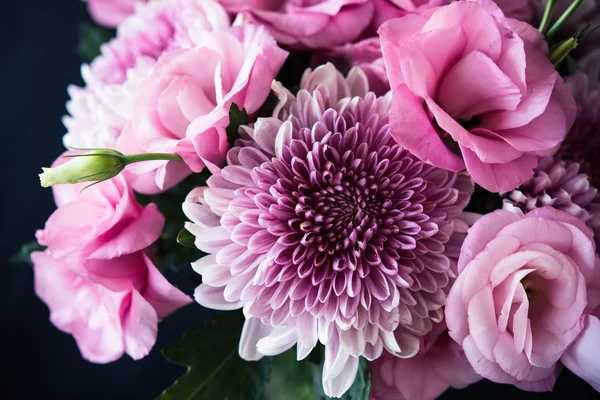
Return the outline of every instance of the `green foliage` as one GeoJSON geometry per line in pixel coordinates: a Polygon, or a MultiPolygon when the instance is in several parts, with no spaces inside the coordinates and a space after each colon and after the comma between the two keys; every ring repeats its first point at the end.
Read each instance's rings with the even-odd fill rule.
{"type": "Polygon", "coordinates": [[[245,109],[240,110],[238,106],[234,103],[232,103],[229,110],[229,123],[226,129],[227,136],[229,144],[233,147],[235,141],[239,136],[238,131],[239,127],[243,125],[248,125],[249,121],[248,115],[245,109]]]}
{"type": "Polygon", "coordinates": [[[184,227],[179,233],[177,236],[176,241],[183,246],[194,249],[196,248],[194,243],[195,241],[195,236],[186,229],[184,227]]]}
{"type": "Polygon", "coordinates": [[[111,30],[89,23],[84,23],[80,25],[79,32],[78,52],[80,57],[86,62],[91,62],[94,58],[100,54],[100,46],[114,37],[116,31],[111,30]]]}
{"type": "Polygon", "coordinates": [[[11,256],[9,260],[10,264],[19,264],[26,263],[32,265],[31,258],[30,256],[32,252],[37,251],[42,251],[46,248],[38,244],[37,241],[34,241],[23,244],[18,252],[11,256]]]}
{"type": "Polygon", "coordinates": [[[265,386],[271,371],[272,359],[267,357],[255,362],[248,362],[241,359],[238,354],[238,345],[244,318],[238,311],[218,314],[203,326],[190,331],[180,340],[169,345],[163,350],[163,354],[168,361],[188,367],[187,373],[180,378],[159,396],[157,400],[263,400],[265,386]]]}
{"type": "MultiPolygon", "coordinates": [[[[296,349],[294,348],[274,358],[273,367],[269,384],[266,390],[265,400],[277,400],[281,399],[292,400],[329,400],[330,398],[324,394],[322,383],[322,357],[324,348],[319,345],[311,353],[307,359],[300,361],[296,361],[296,349]],[[318,359],[319,363],[313,363],[318,359]]],[[[345,400],[369,400],[371,385],[367,360],[361,357],[356,379],[351,387],[341,398],[345,400]]]]}

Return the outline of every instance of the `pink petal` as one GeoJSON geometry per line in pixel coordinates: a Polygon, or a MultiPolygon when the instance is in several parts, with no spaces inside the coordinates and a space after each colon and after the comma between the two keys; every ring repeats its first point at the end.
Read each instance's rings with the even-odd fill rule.
{"type": "MultiPolygon", "coordinates": [[[[521,220],[523,216],[504,210],[497,210],[484,216],[477,220],[469,230],[466,238],[461,250],[461,254],[458,263],[458,272],[460,273],[470,261],[482,251],[491,240],[495,238],[497,233],[506,226],[514,222],[521,220]]],[[[521,244],[517,242],[515,250],[521,244]]]]}
{"type": "Polygon", "coordinates": [[[422,26],[426,23],[427,19],[420,15],[416,14],[409,14],[399,19],[390,20],[380,26],[378,31],[381,41],[381,49],[385,63],[390,86],[393,89],[405,83],[400,62],[401,56],[401,47],[406,39],[420,32],[422,26]]]}
{"type": "Polygon", "coordinates": [[[600,320],[594,316],[588,315],[585,320],[585,328],[578,338],[561,357],[562,363],[573,373],[586,381],[596,390],[600,392],[600,347],[597,342],[600,337],[600,320]]]}
{"type": "Polygon", "coordinates": [[[475,116],[487,111],[500,110],[515,110],[521,101],[521,93],[519,87],[506,75],[496,65],[489,57],[480,52],[472,52],[459,60],[445,76],[439,88],[436,99],[438,104],[450,115],[456,119],[475,116]]]}
{"type": "Polygon", "coordinates": [[[144,299],[140,293],[134,290],[131,293],[130,303],[125,310],[120,311],[123,313],[122,318],[125,347],[125,352],[135,360],[141,359],[147,355],[153,347],[156,340],[158,319],[157,315],[153,307],[144,299]]]}
{"type": "Polygon", "coordinates": [[[406,85],[400,85],[393,91],[391,110],[390,109],[391,119],[392,135],[397,142],[423,161],[439,167],[453,171],[459,171],[464,169],[464,164],[461,158],[450,151],[445,145],[431,124],[421,103],[409,89],[406,85]]]}
{"type": "Polygon", "coordinates": [[[537,157],[531,155],[525,154],[513,161],[504,164],[494,163],[487,164],[482,162],[475,153],[464,146],[460,146],[467,170],[471,175],[476,183],[489,191],[496,192],[511,191],[531,177],[538,162],[537,157]]]}
{"type": "Polygon", "coordinates": [[[469,2],[457,2],[444,7],[437,9],[422,29],[422,32],[428,32],[445,28],[452,26],[461,27],[467,40],[462,54],[467,54],[474,51],[481,51],[496,62],[500,55],[502,39],[496,21],[489,12],[480,5],[475,2],[467,1],[469,2]]]}
{"type": "Polygon", "coordinates": [[[435,96],[437,90],[449,68],[457,61],[464,50],[467,39],[464,31],[460,26],[449,27],[443,27],[434,31],[428,31],[407,38],[402,45],[400,62],[404,79],[408,88],[416,95],[423,98],[435,96]]]}
{"type": "Polygon", "coordinates": [[[494,308],[494,301],[491,287],[487,286],[478,291],[471,299],[468,305],[468,321],[470,336],[478,348],[486,358],[493,359],[494,355],[492,351],[501,333],[497,325],[495,309],[494,308]]]}
{"type": "Polygon", "coordinates": [[[257,351],[256,345],[258,341],[269,335],[274,329],[270,326],[262,323],[260,319],[251,317],[245,321],[242,331],[238,351],[241,358],[248,361],[256,361],[261,359],[264,355],[257,351]]]}

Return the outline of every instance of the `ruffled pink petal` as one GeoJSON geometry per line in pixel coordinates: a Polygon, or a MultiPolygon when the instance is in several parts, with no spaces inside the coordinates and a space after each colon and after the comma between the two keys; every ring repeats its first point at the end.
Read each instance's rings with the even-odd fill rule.
{"type": "Polygon", "coordinates": [[[512,190],[531,177],[538,162],[537,157],[526,154],[513,161],[503,164],[484,163],[478,158],[476,154],[464,146],[460,146],[467,169],[475,181],[484,188],[492,192],[499,192],[512,190]]]}
{"type": "MultiPolygon", "coordinates": [[[[447,6],[437,9],[426,24],[422,27],[422,32],[430,32],[443,29],[452,26],[462,28],[466,39],[463,55],[474,51],[478,51],[482,52],[496,62],[500,56],[502,41],[501,36],[496,21],[489,11],[475,2],[467,1],[452,3],[447,6]]],[[[446,48],[442,52],[449,52],[446,48]]]]}
{"type": "Polygon", "coordinates": [[[416,14],[408,14],[405,17],[388,21],[381,26],[378,31],[381,41],[381,48],[391,88],[394,89],[405,82],[400,61],[401,59],[401,47],[406,39],[420,32],[427,19],[420,15],[416,14]]]}
{"type": "Polygon", "coordinates": [[[467,42],[467,37],[462,27],[455,26],[453,27],[442,27],[433,31],[427,31],[410,37],[405,40],[400,48],[401,52],[400,62],[405,83],[415,95],[423,98],[434,97],[447,71],[459,58],[463,52],[467,42]]]}
{"type": "Polygon", "coordinates": [[[436,99],[438,104],[451,116],[455,119],[470,117],[492,110],[515,110],[520,102],[521,98],[521,92],[518,86],[487,56],[483,53],[474,51],[461,58],[444,77],[439,87],[436,99]]]}
{"type": "Polygon", "coordinates": [[[123,328],[125,352],[135,360],[141,359],[147,355],[153,347],[156,340],[157,332],[158,318],[155,310],[142,296],[138,291],[132,290],[128,303],[126,300],[122,305],[120,312],[123,328]]]}
{"type": "Polygon", "coordinates": [[[600,321],[596,316],[588,315],[585,319],[585,328],[581,334],[562,356],[561,360],[564,365],[576,375],[588,382],[594,389],[600,392],[600,347],[597,342],[600,337],[600,321]]]}
{"type": "Polygon", "coordinates": [[[457,171],[464,169],[464,164],[461,158],[449,150],[442,141],[429,120],[421,103],[415,95],[410,91],[406,85],[401,85],[394,90],[392,98],[391,115],[392,137],[402,146],[406,148],[418,157],[423,161],[448,170],[457,171]]]}

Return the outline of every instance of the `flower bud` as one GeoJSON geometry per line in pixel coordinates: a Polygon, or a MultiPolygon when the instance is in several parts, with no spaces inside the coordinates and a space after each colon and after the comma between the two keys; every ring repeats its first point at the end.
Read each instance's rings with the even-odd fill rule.
{"type": "Polygon", "coordinates": [[[49,187],[56,184],[71,184],[83,182],[93,182],[95,183],[110,179],[118,175],[124,168],[126,164],[123,154],[117,151],[108,149],[90,151],[83,154],[68,155],[64,157],[74,158],[72,160],[53,168],[42,168],[43,173],[39,175],[42,187],[49,187]]]}

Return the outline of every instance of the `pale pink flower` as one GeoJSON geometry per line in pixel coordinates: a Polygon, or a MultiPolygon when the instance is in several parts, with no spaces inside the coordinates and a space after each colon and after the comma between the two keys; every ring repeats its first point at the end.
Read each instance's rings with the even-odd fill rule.
{"type": "Polygon", "coordinates": [[[281,6],[277,9],[263,9],[248,7],[244,7],[241,11],[246,21],[264,25],[279,43],[297,49],[309,49],[322,48],[327,49],[356,40],[366,28],[370,26],[374,13],[374,4],[369,0],[288,0],[277,3],[281,6]]]}
{"type": "Polygon", "coordinates": [[[108,27],[114,28],[134,12],[135,3],[144,3],[148,0],[85,0],[88,4],[88,9],[91,16],[98,24],[108,27]]]}
{"type": "Polygon", "coordinates": [[[466,168],[476,182],[490,191],[510,191],[532,176],[540,155],[553,155],[572,123],[575,115],[575,105],[568,89],[548,59],[547,47],[543,37],[536,29],[525,23],[505,17],[500,9],[490,0],[458,1],[446,6],[386,22],[379,30],[388,76],[393,92],[391,112],[392,134],[396,141],[424,161],[448,170],[459,171],[466,168]]]}
{"type": "Polygon", "coordinates": [[[445,323],[436,324],[432,331],[422,339],[422,347],[418,355],[412,358],[399,358],[386,353],[370,364],[372,383],[371,400],[434,400],[450,387],[458,389],[463,388],[482,379],[473,369],[469,363],[461,347],[448,336],[445,323]]]}
{"type": "Polygon", "coordinates": [[[116,38],[102,46],[100,55],[89,65],[82,65],[82,73],[86,86],[82,88],[74,86],[68,88],[71,99],[67,104],[67,109],[70,115],[64,117],[63,122],[68,131],[64,138],[64,145],[79,148],[116,148],[118,140],[127,124],[133,117],[134,101],[141,82],[151,75],[159,57],[166,52],[193,46],[195,38],[202,37],[203,33],[214,30],[227,29],[230,25],[229,18],[225,10],[213,0],[160,0],[136,7],[136,12],[119,26],[116,38]]]}
{"type": "Polygon", "coordinates": [[[73,336],[76,341],[82,355],[86,360],[97,363],[105,363],[117,360],[125,353],[137,360],[146,356],[154,345],[156,339],[158,322],[179,308],[190,303],[191,299],[170,284],[162,275],[142,251],[107,261],[105,267],[113,269],[125,268],[132,274],[128,278],[129,284],[114,291],[100,284],[77,275],[66,263],[66,259],[54,257],[50,251],[32,253],[35,277],[35,292],[50,308],[50,320],[59,329],[73,336]]]}
{"type": "Polygon", "coordinates": [[[36,293],[45,301],[51,311],[51,321],[61,330],[73,334],[85,358],[94,362],[108,362],[117,359],[125,352],[136,359],[147,355],[155,341],[158,319],[164,318],[177,309],[190,302],[190,298],[168,283],[144,253],[159,238],[165,219],[153,203],[143,207],[136,202],[132,191],[121,175],[111,180],[99,183],[83,191],[85,184],[52,186],[58,208],[47,221],[44,229],[37,232],[36,236],[40,244],[47,246],[46,252],[34,253],[36,293]]]}
{"type": "Polygon", "coordinates": [[[476,372],[492,381],[515,385],[525,390],[536,391],[551,390],[562,366],[560,361],[567,350],[581,339],[587,341],[571,353],[574,371],[585,378],[595,374],[597,383],[597,369],[589,371],[580,353],[586,348],[597,355],[597,346],[590,344],[589,335],[582,335],[585,324],[594,324],[590,328],[591,334],[597,334],[596,318],[588,316],[600,303],[600,263],[590,229],[576,217],[550,207],[542,207],[534,210],[525,215],[517,211],[498,210],[479,219],[469,231],[463,246],[458,264],[459,275],[447,299],[445,313],[450,336],[462,346],[467,358],[476,372]]]}
{"type": "Polygon", "coordinates": [[[125,153],[144,153],[148,152],[175,153],[182,157],[185,164],[177,161],[141,163],[130,167],[127,172],[136,190],[146,193],[159,192],[176,184],[192,171],[199,172],[207,165],[214,173],[216,166],[222,166],[229,146],[225,129],[229,121],[228,112],[232,102],[252,115],[260,108],[268,96],[272,82],[287,56],[287,52],[279,48],[274,40],[263,27],[252,25],[241,25],[225,30],[203,33],[193,48],[171,51],[160,59],[153,73],[140,87],[134,103],[133,117],[118,140],[118,148],[125,153]]]}
{"type": "Polygon", "coordinates": [[[192,190],[184,205],[184,211],[191,220],[185,227],[196,236],[195,245],[209,255],[192,264],[204,281],[195,291],[195,300],[207,307],[225,310],[243,308],[247,319],[240,342],[240,356],[249,360],[278,354],[296,345],[299,360],[306,357],[319,341],[325,345],[323,380],[325,392],[331,396],[340,396],[354,382],[360,355],[374,361],[385,350],[401,357],[413,357],[419,350],[419,337],[431,330],[433,322],[440,321],[452,262],[444,253],[473,188],[473,183],[467,175],[445,171],[423,163],[395,143],[389,134],[389,100],[369,93],[367,79],[359,69],[351,70],[346,80],[331,64],[327,64],[303,75],[297,97],[276,83],[273,87],[280,100],[272,118],[259,118],[253,127],[239,129],[243,136],[227,154],[227,166],[207,179],[207,186],[192,190]]]}

